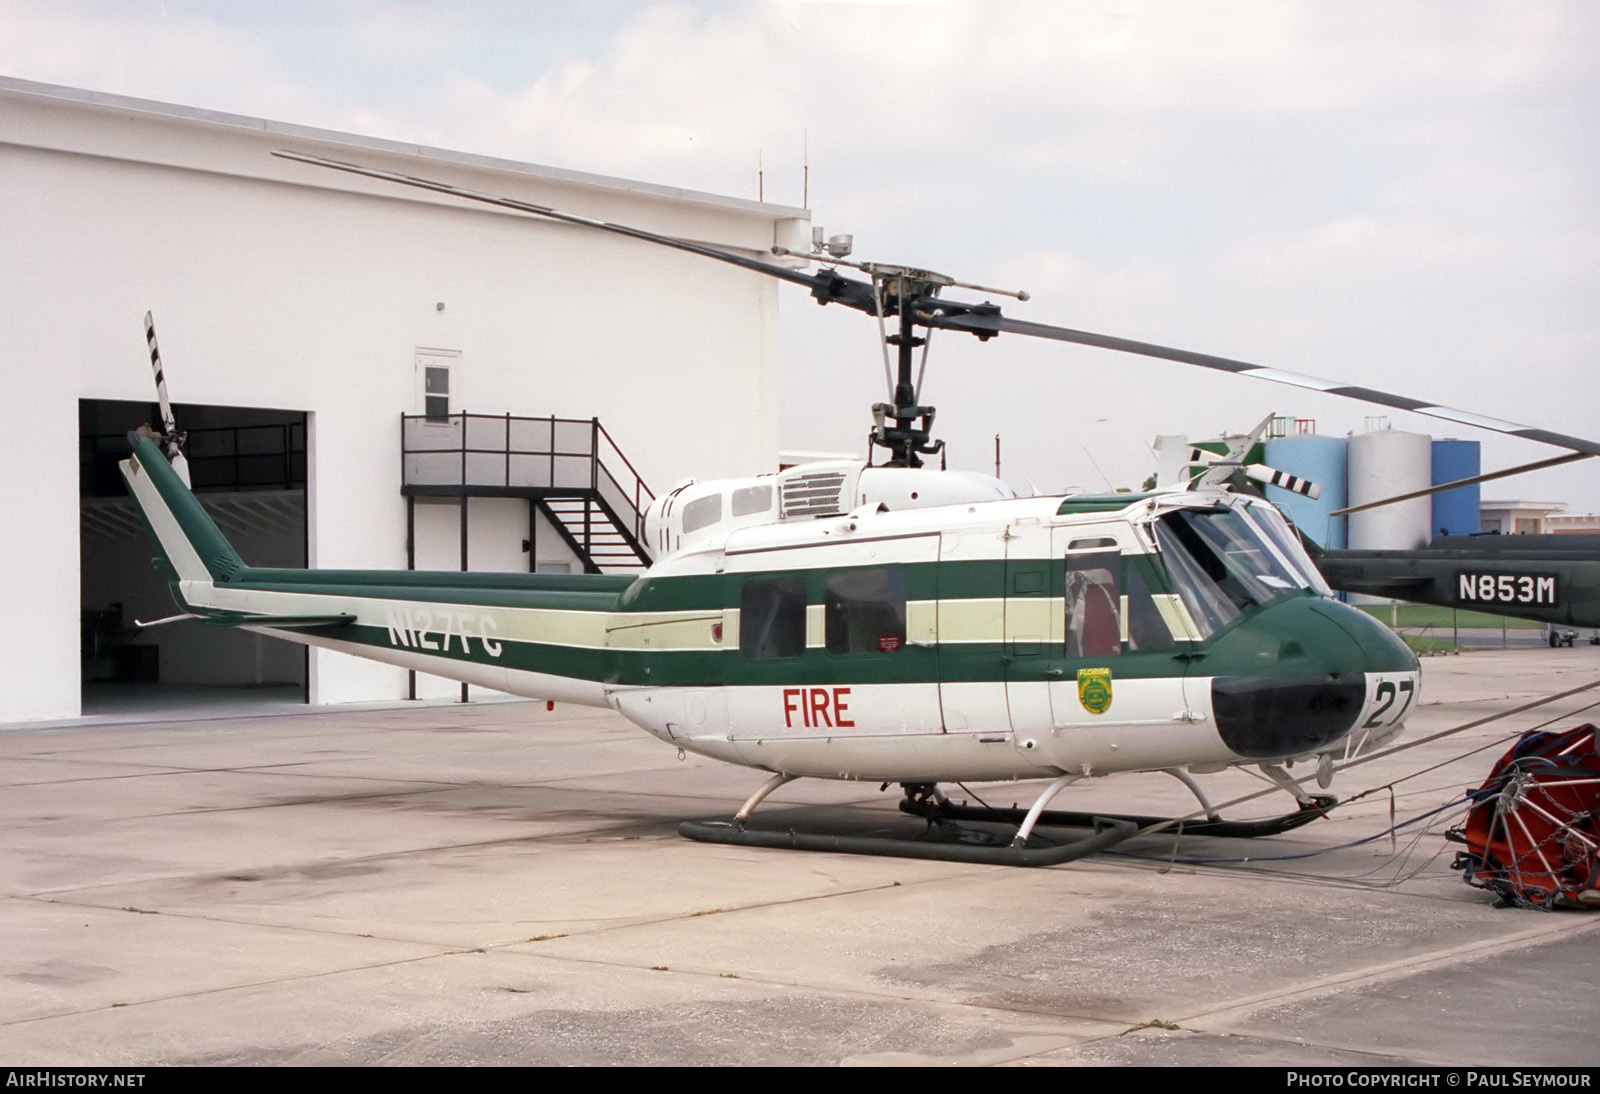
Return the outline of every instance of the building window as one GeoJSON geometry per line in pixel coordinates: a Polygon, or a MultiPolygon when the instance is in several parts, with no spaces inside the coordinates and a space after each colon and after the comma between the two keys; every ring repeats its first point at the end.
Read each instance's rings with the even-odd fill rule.
{"type": "Polygon", "coordinates": [[[750,659],[773,659],[799,656],[805,649],[806,592],[804,578],[796,576],[748,580],[742,587],[740,609],[740,650],[743,657],[750,659]]]}
{"type": "Polygon", "coordinates": [[[433,422],[443,422],[448,420],[450,413],[450,369],[446,366],[429,365],[424,368],[424,413],[427,420],[433,422]]]}
{"type": "Polygon", "coordinates": [[[825,598],[825,645],[830,652],[839,654],[896,652],[904,646],[906,627],[906,591],[904,570],[896,567],[834,573],[827,580],[825,598]]]}
{"type": "Polygon", "coordinates": [[[460,412],[462,390],[461,353],[457,350],[418,347],[415,353],[415,380],[417,396],[426,423],[437,425],[450,423],[451,415],[460,412]]]}

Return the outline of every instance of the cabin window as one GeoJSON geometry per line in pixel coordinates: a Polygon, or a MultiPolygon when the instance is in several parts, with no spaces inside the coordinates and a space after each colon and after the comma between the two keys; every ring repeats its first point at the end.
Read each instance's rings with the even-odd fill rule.
{"type": "Polygon", "coordinates": [[[738,517],[766,513],[772,510],[773,486],[765,484],[740,488],[733,491],[731,498],[731,516],[738,517]]]}
{"type": "Polygon", "coordinates": [[[722,518],[722,494],[716,493],[691,501],[684,506],[682,518],[682,533],[687,534],[716,523],[722,518]]]}
{"type": "Polygon", "coordinates": [[[773,659],[799,656],[805,649],[806,596],[804,579],[796,576],[748,580],[742,587],[740,605],[740,650],[743,657],[751,659],[773,659]]]}
{"type": "Polygon", "coordinates": [[[1121,648],[1121,601],[1118,577],[1121,559],[1119,552],[1103,551],[1066,555],[1065,588],[1065,655],[1072,658],[1117,656],[1121,648]]]}
{"type": "Polygon", "coordinates": [[[827,580],[825,598],[825,645],[830,652],[840,654],[897,652],[905,645],[906,589],[904,569],[894,567],[833,573],[827,580]]]}

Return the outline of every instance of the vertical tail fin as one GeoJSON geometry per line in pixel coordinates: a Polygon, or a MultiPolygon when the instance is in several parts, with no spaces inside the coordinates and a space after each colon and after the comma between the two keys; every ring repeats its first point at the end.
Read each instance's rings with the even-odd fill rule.
{"type": "Polygon", "coordinates": [[[138,442],[132,454],[119,465],[127,485],[167,568],[169,582],[227,582],[246,565],[155,442],[147,438],[138,442]]]}

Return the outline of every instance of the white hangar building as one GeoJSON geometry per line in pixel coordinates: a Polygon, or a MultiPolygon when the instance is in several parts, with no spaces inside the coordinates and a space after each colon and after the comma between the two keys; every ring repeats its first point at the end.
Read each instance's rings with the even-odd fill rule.
{"type": "Polygon", "coordinates": [[[628,564],[605,554],[632,510],[681,478],[753,474],[777,467],[777,281],[650,244],[272,157],[280,147],[442,181],[755,255],[809,243],[806,210],[0,78],[0,274],[11,428],[3,549],[14,639],[0,665],[0,723],[72,717],[98,685],[289,685],[314,704],[452,694],[453,685],[364,661],[189,622],[139,630],[135,625],[176,611],[150,565],[151,553],[114,470],[127,430],[153,418],[153,387],[142,317],[153,312],[169,385],[188,443],[197,491],[251,564],[394,568],[555,570],[628,564]]]}

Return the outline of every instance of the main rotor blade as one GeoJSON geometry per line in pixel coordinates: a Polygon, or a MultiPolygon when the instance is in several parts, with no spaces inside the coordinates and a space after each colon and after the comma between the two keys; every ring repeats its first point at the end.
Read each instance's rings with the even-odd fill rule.
{"type": "Polygon", "coordinates": [[[275,150],[272,154],[278,157],[527,213],[557,221],[596,229],[687,252],[804,286],[822,303],[840,303],[868,313],[875,313],[874,290],[869,283],[845,277],[830,269],[806,273],[693,242],[611,222],[599,220],[516,199],[489,194],[418,177],[285,150],[275,150]]]}
{"type": "Polygon", "coordinates": [[[1345,515],[1431,495],[1457,488],[1563,464],[1590,457],[1586,453],[1573,452],[1568,454],[1456,480],[1432,486],[1428,488],[1371,502],[1332,511],[1329,516],[1345,515]]]}
{"type": "Polygon", "coordinates": [[[964,331],[986,338],[998,333],[1011,333],[1078,344],[1193,365],[1268,380],[1402,410],[1561,447],[1588,456],[1600,456],[1600,442],[1531,427],[1360,386],[1348,385],[1233,359],[1090,332],[1008,318],[995,312],[960,312],[942,315],[937,301],[928,301],[919,321],[934,327],[964,331]]]}

